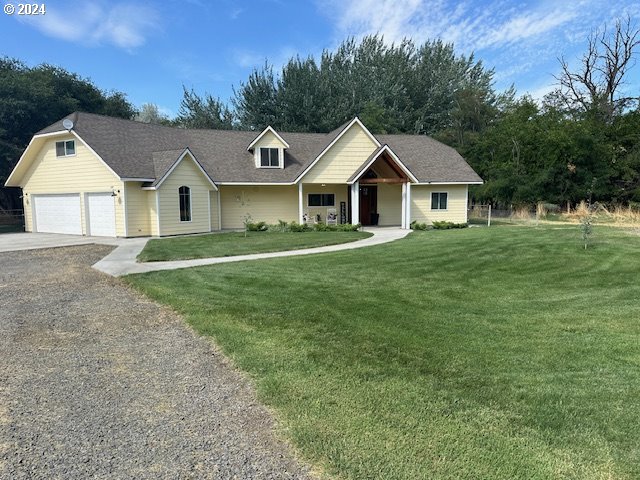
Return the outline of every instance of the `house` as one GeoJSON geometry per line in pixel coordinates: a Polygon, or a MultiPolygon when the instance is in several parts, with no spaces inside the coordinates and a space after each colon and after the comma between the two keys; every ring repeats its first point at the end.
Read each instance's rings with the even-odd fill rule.
{"type": "Polygon", "coordinates": [[[482,183],[481,179],[455,150],[426,136],[408,135],[373,135],[357,117],[328,134],[278,132],[270,126],[261,132],[179,129],[84,113],[74,113],[39,132],[34,136],[7,181],[6,186],[23,188],[26,231],[122,237],[173,235],[242,228],[245,217],[272,224],[280,220],[302,222],[308,218],[354,224],[409,227],[411,221],[428,222],[439,220],[467,222],[468,185],[482,183]]]}

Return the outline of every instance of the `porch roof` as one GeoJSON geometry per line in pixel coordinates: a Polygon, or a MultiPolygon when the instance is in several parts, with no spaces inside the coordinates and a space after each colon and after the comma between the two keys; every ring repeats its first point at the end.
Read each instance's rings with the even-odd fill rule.
{"type": "MultiPolygon", "coordinates": [[[[347,181],[348,184],[352,184],[362,177],[371,166],[379,159],[383,157],[383,155],[388,154],[384,157],[387,162],[391,161],[404,175],[398,175],[399,178],[405,178],[417,183],[419,181],[413,174],[402,162],[389,146],[387,144],[383,144],[375,150],[347,181]]],[[[391,165],[390,165],[393,170],[398,171],[391,165]]]]}

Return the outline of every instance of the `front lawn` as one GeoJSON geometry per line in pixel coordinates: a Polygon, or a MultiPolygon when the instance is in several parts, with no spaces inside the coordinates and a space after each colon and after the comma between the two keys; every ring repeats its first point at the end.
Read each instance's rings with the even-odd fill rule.
{"type": "Polygon", "coordinates": [[[158,272],[125,278],[151,297],[174,307],[202,334],[211,335],[236,364],[253,377],[261,400],[273,408],[281,420],[282,430],[307,460],[338,478],[469,479],[631,479],[640,478],[640,236],[602,227],[595,230],[594,244],[585,252],[575,227],[509,227],[419,232],[394,243],[352,251],[158,272]]]}
{"type": "Polygon", "coordinates": [[[141,253],[137,256],[138,261],[145,262],[220,257],[291,250],[347,243],[369,237],[372,233],[364,232],[247,232],[246,239],[244,233],[234,232],[156,239],[149,241],[141,253]]]}

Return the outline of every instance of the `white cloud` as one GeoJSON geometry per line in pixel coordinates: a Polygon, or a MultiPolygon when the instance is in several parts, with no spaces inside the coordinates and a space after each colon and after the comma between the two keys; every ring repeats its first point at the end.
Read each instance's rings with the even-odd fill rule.
{"type": "MultiPolygon", "coordinates": [[[[477,59],[483,59],[486,66],[496,69],[495,81],[501,89],[513,83],[532,84],[532,78],[546,78],[552,83],[558,57],[565,56],[569,59],[580,56],[590,31],[628,13],[633,17],[640,15],[640,3],[632,0],[577,0],[562,2],[554,0],[316,0],[318,9],[334,23],[336,44],[351,35],[357,38],[370,34],[382,34],[388,43],[396,43],[408,37],[418,44],[437,39],[453,43],[458,52],[468,54],[475,52],[477,59]]],[[[534,97],[540,98],[551,88],[535,85],[534,97]]]]}
{"type": "Polygon", "coordinates": [[[237,7],[230,12],[229,16],[231,20],[236,20],[245,12],[245,8],[241,8],[237,7]]]}
{"type": "Polygon", "coordinates": [[[553,91],[557,88],[557,85],[552,83],[544,83],[539,85],[530,87],[524,89],[524,93],[529,95],[538,102],[541,102],[545,96],[553,91]]]}
{"type": "Polygon", "coordinates": [[[340,36],[350,35],[359,36],[375,33],[382,34],[388,42],[398,42],[407,36],[418,42],[428,39],[438,38],[455,43],[458,48],[468,52],[485,48],[507,46],[545,35],[560,28],[578,17],[586,0],[564,4],[538,5],[528,9],[522,6],[514,7],[514,3],[502,0],[453,2],[448,0],[320,0],[321,11],[331,12],[340,36]]]}
{"type": "Polygon", "coordinates": [[[498,28],[490,28],[485,32],[486,36],[476,40],[477,47],[480,49],[490,46],[498,46],[526,40],[532,37],[543,35],[563,25],[572,20],[577,16],[578,12],[568,10],[560,9],[549,13],[543,12],[531,12],[508,19],[503,23],[495,26],[498,28]]]}
{"type": "Polygon", "coordinates": [[[147,6],[124,3],[106,4],[85,1],[81,3],[74,2],[63,7],[59,4],[47,5],[47,13],[42,16],[16,17],[21,21],[39,30],[49,36],[72,42],[89,45],[111,44],[124,49],[132,49],[143,45],[151,32],[158,28],[159,16],[155,10],[147,6]]]}
{"type": "Polygon", "coordinates": [[[233,59],[235,64],[243,68],[255,67],[265,63],[267,57],[265,56],[249,50],[239,49],[235,49],[232,53],[233,59]]]}

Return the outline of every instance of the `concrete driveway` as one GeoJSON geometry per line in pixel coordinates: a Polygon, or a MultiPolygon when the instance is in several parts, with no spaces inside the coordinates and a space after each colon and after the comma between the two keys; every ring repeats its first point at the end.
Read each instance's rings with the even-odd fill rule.
{"type": "Polygon", "coordinates": [[[76,235],[70,235],[46,233],[8,233],[4,234],[0,234],[0,252],[7,252],[48,248],[71,246],[90,244],[99,244],[117,246],[123,244],[123,239],[104,237],[96,237],[76,235]]]}

